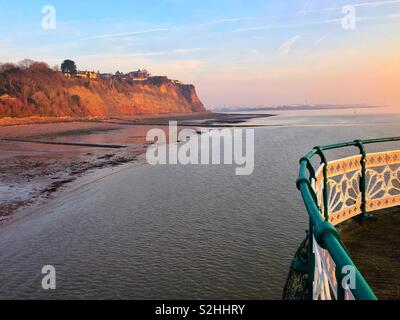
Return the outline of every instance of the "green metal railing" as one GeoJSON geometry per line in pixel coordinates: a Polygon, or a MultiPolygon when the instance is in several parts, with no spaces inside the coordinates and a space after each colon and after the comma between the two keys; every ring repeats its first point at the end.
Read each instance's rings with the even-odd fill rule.
{"type": "Polygon", "coordinates": [[[342,280],[344,276],[342,270],[346,267],[351,266],[355,271],[356,288],[346,288],[353,298],[357,300],[377,300],[376,296],[369,286],[367,282],[354,264],[342,242],[336,228],[329,220],[330,215],[328,203],[329,199],[328,189],[328,163],[326,155],[326,151],[349,147],[354,147],[358,149],[358,156],[361,156],[359,189],[361,194],[361,201],[360,206],[361,212],[360,217],[367,217],[367,196],[366,192],[367,168],[366,164],[368,155],[365,148],[366,145],[381,143],[400,141],[400,137],[389,138],[361,140],[316,147],[300,160],[300,168],[297,186],[300,191],[309,216],[309,246],[308,273],[310,298],[312,299],[315,287],[315,258],[313,241],[316,241],[319,247],[328,252],[335,265],[335,274],[337,282],[337,299],[341,300],[345,299],[345,290],[342,286],[342,280]],[[311,161],[318,156],[323,167],[323,208],[318,202],[316,193],[313,187],[313,182],[317,180],[316,171],[311,161]]]}

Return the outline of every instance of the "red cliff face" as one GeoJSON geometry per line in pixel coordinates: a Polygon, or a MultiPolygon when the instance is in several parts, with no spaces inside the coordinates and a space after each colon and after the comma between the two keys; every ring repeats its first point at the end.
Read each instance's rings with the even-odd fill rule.
{"type": "Polygon", "coordinates": [[[42,64],[36,64],[27,69],[22,69],[15,67],[4,68],[0,73],[0,117],[11,117],[48,116],[61,117],[65,116],[74,117],[95,117],[128,116],[152,114],[181,113],[206,112],[205,108],[197,96],[194,86],[181,84],[163,77],[152,77],[143,81],[113,79],[105,80],[97,80],[66,78],[59,72],[54,71],[42,64]]]}
{"type": "Polygon", "coordinates": [[[182,94],[191,105],[192,107],[193,112],[203,112],[205,111],[204,106],[198,97],[194,86],[192,85],[180,85],[179,88],[180,89],[182,94]]]}

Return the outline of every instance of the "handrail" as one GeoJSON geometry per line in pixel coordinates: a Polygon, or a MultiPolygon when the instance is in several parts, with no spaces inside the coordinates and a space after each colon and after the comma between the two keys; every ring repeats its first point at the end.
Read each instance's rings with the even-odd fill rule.
{"type": "MultiPolygon", "coordinates": [[[[364,216],[366,215],[366,157],[365,145],[379,143],[400,141],[400,137],[387,138],[360,140],[316,147],[305,155],[300,161],[300,165],[299,176],[297,180],[297,186],[300,191],[310,219],[310,233],[309,241],[312,242],[314,237],[320,247],[328,251],[332,259],[336,265],[336,274],[338,291],[342,291],[341,286],[343,275],[340,271],[345,267],[350,266],[354,268],[356,280],[356,288],[350,288],[351,293],[356,300],[376,300],[377,298],[360,272],[357,268],[347,252],[334,225],[328,221],[329,212],[327,203],[328,199],[327,174],[326,169],[328,163],[324,152],[330,150],[348,147],[354,147],[358,148],[361,156],[361,173],[360,190],[362,197],[361,209],[364,216]],[[324,191],[323,195],[324,201],[324,211],[321,215],[321,210],[318,205],[317,196],[312,187],[312,182],[316,180],[315,173],[316,171],[310,161],[317,155],[321,156],[321,162],[324,166],[324,191]]],[[[313,275],[309,273],[310,285],[313,281],[313,275]]],[[[338,292],[338,298],[344,298],[343,293],[338,292]]],[[[309,263],[313,263],[314,259],[310,259],[309,263]]],[[[312,250],[311,243],[308,250],[312,250]]],[[[311,293],[313,288],[309,287],[311,293]]]]}

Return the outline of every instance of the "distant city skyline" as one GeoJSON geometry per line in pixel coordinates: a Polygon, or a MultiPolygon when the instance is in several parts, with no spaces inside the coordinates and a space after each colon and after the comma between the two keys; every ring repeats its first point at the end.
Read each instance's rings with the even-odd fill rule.
{"type": "Polygon", "coordinates": [[[0,30],[2,35],[0,45],[0,62],[17,62],[26,58],[47,62],[50,66],[59,65],[65,59],[73,59],[80,69],[110,72],[144,69],[155,75],[163,75],[196,85],[200,97],[207,107],[247,105],[251,106],[293,104],[362,104],[396,106],[400,107],[400,46],[399,42],[400,18],[400,0],[376,1],[359,0],[333,1],[294,0],[248,1],[241,0],[197,1],[183,0],[121,1],[37,1],[0,1],[0,30]],[[43,28],[42,21],[46,14],[41,9],[47,5],[55,8],[55,28],[43,28]],[[356,16],[354,27],[344,28],[343,20],[356,16]]]}

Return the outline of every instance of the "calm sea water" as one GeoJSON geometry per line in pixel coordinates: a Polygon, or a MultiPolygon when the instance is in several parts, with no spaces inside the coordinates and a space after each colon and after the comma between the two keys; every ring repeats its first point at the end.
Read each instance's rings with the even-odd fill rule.
{"type": "MultiPolygon", "coordinates": [[[[285,113],[278,117],[258,120],[269,127],[257,128],[255,132],[255,170],[253,175],[244,177],[235,176],[233,166],[149,166],[143,163],[129,165],[99,179],[88,177],[64,191],[46,206],[22,219],[0,230],[0,298],[129,299],[280,299],[293,255],[304,236],[307,225],[307,216],[295,185],[299,158],[315,145],[362,138],[400,135],[400,116],[327,112],[305,112],[301,114],[285,113]],[[41,289],[41,268],[49,264],[55,266],[57,271],[57,290],[49,293],[41,289]]],[[[374,146],[368,150],[380,150],[389,146],[374,146]]]]}

